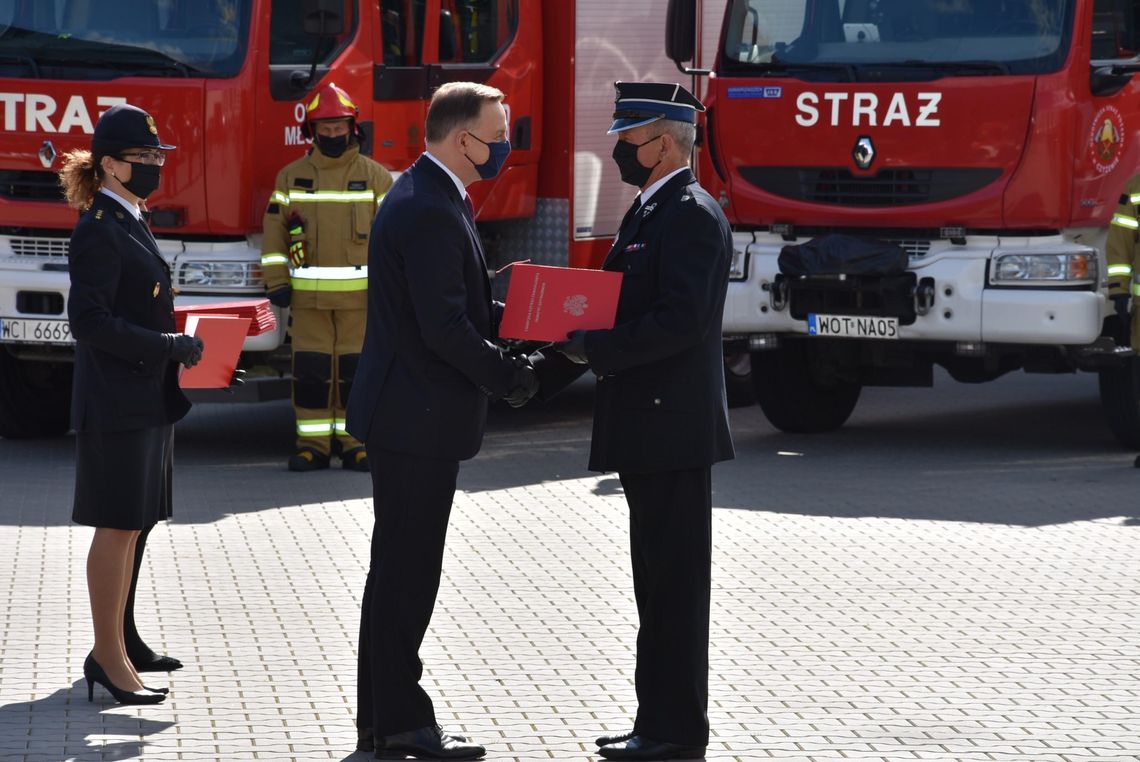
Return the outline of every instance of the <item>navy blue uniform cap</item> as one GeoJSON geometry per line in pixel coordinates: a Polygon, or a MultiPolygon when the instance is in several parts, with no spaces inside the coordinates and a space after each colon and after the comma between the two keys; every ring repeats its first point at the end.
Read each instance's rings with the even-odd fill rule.
{"type": "Polygon", "coordinates": [[[695,124],[697,111],[704,112],[705,108],[696,97],[679,84],[650,82],[619,82],[615,83],[615,105],[614,120],[607,133],[611,134],[665,119],[695,124]]]}
{"type": "Polygon", "coordinates": [[[160,140],[154,120],[148,113],[137,107],[127,104],[117,104],[108,109],[99,119],[95,126],[92,141],[92,151],[98,155],[112,155],[129,148],[142,147],[164,150],[172,150],[177,146],[165,144],[160,140]]]}

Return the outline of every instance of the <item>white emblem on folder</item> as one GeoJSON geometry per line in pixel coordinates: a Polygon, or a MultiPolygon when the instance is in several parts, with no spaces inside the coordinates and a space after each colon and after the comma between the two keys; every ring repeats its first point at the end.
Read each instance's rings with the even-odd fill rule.
{"type": "Polygon", "coordinates": [[[568,296],[565,300],[563,306],[563,311],[575,317],[579,317],[584,314],[588,306],[588,301],[586,296],[582,294],[568,296]]]}

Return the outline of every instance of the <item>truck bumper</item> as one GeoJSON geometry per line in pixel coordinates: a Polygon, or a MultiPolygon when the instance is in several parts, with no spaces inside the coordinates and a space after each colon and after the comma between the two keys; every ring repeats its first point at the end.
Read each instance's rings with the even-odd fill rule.
{"type": "MultiPolygon", "coordinates": [[[[1109,306],[1102,291],[1039,287],[993,287],[987,283],[987,269],[993,246],[948,246],[920,257],[912,257],[910,270],[920,279],[934,279],[934,303],[926,314],[919,314],[912,325],[899,325],[899,339],[917,341],[976,342],[1081,346],[1093,343],[1099,335],[1109,306]]],[[[776,260],[783,245],[779,240],[756,242],[751,233],[736,238],[737,251],[747,251],[746,279],[730,281],[723,322],[724,335],[777,334],[808,334],[807,321],[795,319],[787,308],[776,309],[772,288],[779,271],[776,260]]]]}

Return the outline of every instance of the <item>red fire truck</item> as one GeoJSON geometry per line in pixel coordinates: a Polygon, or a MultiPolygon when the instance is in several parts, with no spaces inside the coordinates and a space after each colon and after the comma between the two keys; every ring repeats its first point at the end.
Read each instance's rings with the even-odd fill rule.
{"type": "MultiPolygon", "coordinates": [[[[786,432],[814,432],[842,426],[866,385],[930,386],[936,365],[961,382],[987,382],[1015,369],[1041,373],[1097,371],[1108,424],[1123,443],[1140,448],[1140,378],[1124,324],[1106,299],[1105,234],[1126,183],[1140,165],[1140,4],[1123,0],[728,0],[706,86],[705,150],[699,153],[700,180],[722,202],[736,230],[737,259],[723,326],[731,356],[750,359],[754,394],[770,422],[786,432]],[[900,268],[874,271],[848,256],[873,239],[892,242],[906,251],[900,268]],[[836,255],[823,263],[803,256],[812,248],[836,255]]],[[[670,0],[668,48],[678,66],[693,59],[701,19],[699,1],[670,0]]]]}
{"type": "MultiPolygon", "coordinates": [[[[304,98],[322,83],[332,80],[355,96],[368,139],[366,150],[394,172],[406,168],[422,150],[425,110],[433,88],[447,81],[475,79],[507,93],[514,151],[500,177],[472,188],[492,267],[525,257],[544,264],[597,265],[631,197],[610,160],[613,137],[604,135],[613,109],[613,81],[678,76],[663,51],[664,7],[656,0],[562,0],[168,0],[14,0],[0,3],[0,437],[60,434],[68,429],[71,347],[66,318],[68,236],[76,215],[62,203],[55,176],[63,152],[88,145],[96,118],[112,104],[128,101],[155,115],[163,139],[178,146],[163,169],[162,187],[150,198],[151,224],[174,273],[180,304],[262,294],[259,247],[261,220],[277,169],[308,148],[300,132],[304,98]]],[[[241,364],[248,370],[245,400],[288,395],[284,319],[278,332],[248,339],[241,364]]],[[[712,12],[719,24],[723,6],[712,12]]]]}

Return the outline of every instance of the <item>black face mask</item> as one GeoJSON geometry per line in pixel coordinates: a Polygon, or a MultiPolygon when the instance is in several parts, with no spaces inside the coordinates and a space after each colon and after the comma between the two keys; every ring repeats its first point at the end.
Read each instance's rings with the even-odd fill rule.
{"type": "Polygon", "coordinates": [[[121,183],[125,189],[140,199],[145,199],[158,188],[160,181],[160,166],[152,164],[131,163],[131,179],[121,183]]]}
{"type": "Polygon", "coordinates": [[[350,136],[346,134],[335,137],[316,135],[315,142],[321,153],[330,158],[339,158],[349,147],[350,136]]]}
{"type": "Polygon", "coordinates": [[[622,182],[641,188],[648,182],[653,170],[661,163],[660,159],[653,167],[646,167],[641,164],[637,157],[639,149],[663,136],[659,135],[640,144],[636,144],[619,140],[614,147],[612,156],[619,169],[622,182]]]}

